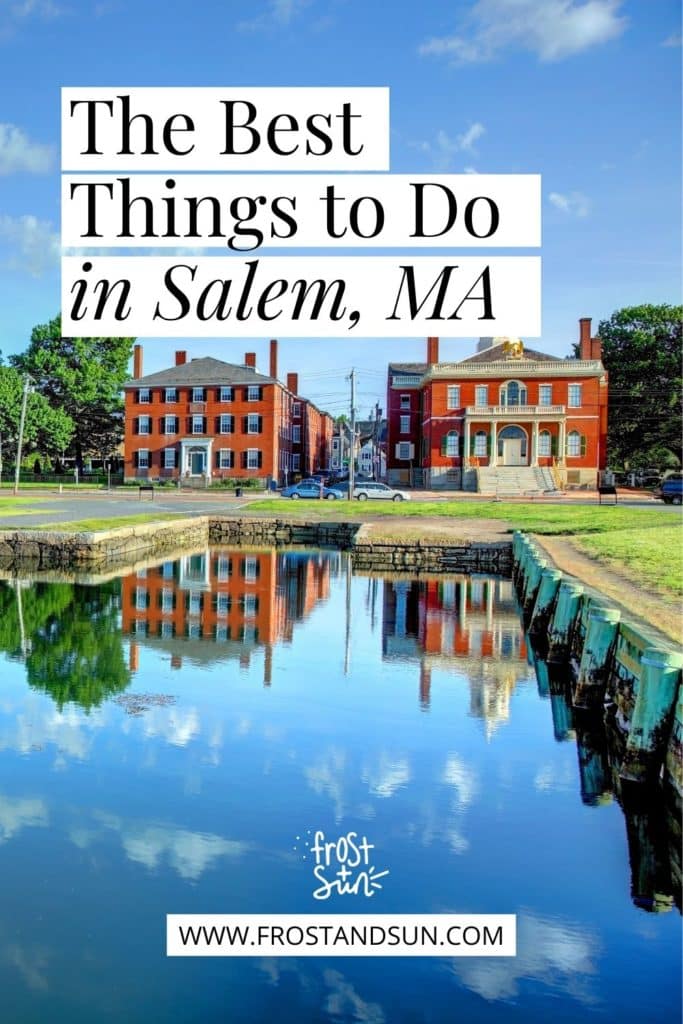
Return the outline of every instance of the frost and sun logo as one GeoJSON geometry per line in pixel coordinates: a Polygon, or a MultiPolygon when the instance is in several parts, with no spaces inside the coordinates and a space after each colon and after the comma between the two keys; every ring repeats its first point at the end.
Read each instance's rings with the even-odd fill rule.
{"type": "Polygon", "coordinates": [[[389,875],[389,870],[378,871],[371,861],[370,852],[376,848],[369,842],[366,836],[359,837],[358,833],[351,831],[334,839],[327,839],[324,832],[307,830],[306,837],[298,836],[294,849],[298,851],[301,842],[305,851],[301,853],[304,860],[313,859],[313,875],[320,884],[313,892],[314,899],[325,900],[332,895],[361,895],[372,897],[382,886],[379,880],[389,875]]]}

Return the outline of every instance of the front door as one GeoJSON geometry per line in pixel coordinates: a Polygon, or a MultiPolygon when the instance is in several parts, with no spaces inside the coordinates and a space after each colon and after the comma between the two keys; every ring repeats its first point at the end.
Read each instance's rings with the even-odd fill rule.
{"type": "Polygon", "coordinates": [[[204,474],[205,470],[205,453],[202,451],[194,451],[190,453],[190,465],[191,475],[196,476],[200,476],[204,474]]]}
{"type": "Polygon", "coordinates": [[[508,438],[503,440],[503,462],[505,466],[521,466],[526,465],[526,460],[522,454],[522,440],[519,438],[508,438]]]}

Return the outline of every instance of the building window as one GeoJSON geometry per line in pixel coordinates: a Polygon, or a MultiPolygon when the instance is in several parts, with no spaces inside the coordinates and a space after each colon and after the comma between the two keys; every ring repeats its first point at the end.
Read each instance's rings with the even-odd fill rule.
{"type": "Polygon", "coordinates": [[[218,467],[221,469],[229,469],[233,467],[233,454],[231,449],[220,449],[218,453],[218,467]]]}
{"type": "Polygon", "coordinates": [[[149,457],[149,450],[145,449],[138,449],[138,468],[143,469],[148,469],[150,464],[149,457]]]}
{"type": "Polygon", "coordinates": [[[297,444],[300,443],[301,437],[301,429],[300,425],[296,424],[292,428],[292,441],[297,444]]]}
{"type": "Polygon", "coordinates": [[[405,434],[410,433],[410,415],[400,415],[400,433],[405,434]]]}
{"type": "Polygon", "coordinates": [[[460,386],[448,386],[447,391],[447,409],[456,409],[460,407],[460,386]]]}
{"type": "Polygon", "coordinates": [[[164,587],[161,592],[161,610],[162,614],[170,614],[174,609],[174,593],[172,589],[164,587]]]}
{"type": "Polygon", "coordinates": [[[148,606],[148,597],[146,588],[138,586],[136,589],[135,604],[135,609],[138,611],[146,610],[148,606]]]}
{"type": "Polygon", "coordinates": [[[257,434],[261,432],[261,426],[260,422],[261,418],[258,414],[249,414],[247,417],[247,434],[257,434]]]}
{"type": "Polygon", "coordinates": [[[148,404],[150,401],[150,388],[141,388],[138,392],[138,403],[143,404],[148,404]]]}
{"type": "Polygon", "coordinates": [[[297,418],[301,416],[301,402],[294,402],[292,406],[292,413],[293,417],[297,418]]]}
{"type": "Polygon", "coordinates": [[[197,434],[204,434],[204,418],[201,416],[192,416],[192,433],[196,435],[197,434]]]}
{"type": "Polygon", "coordinates": [[[222,555],[217,557],[216,568],[216,578],[218,582],[227,582],[230,578],[232,574],[232,561],[228,556],[222,555]]]}
{"type": "Polygon", "coordinates": [[[164,433],[167,435],[172,435],[177,433],[176,417],[168,415],[164,417],[164,433]]]}
{"type": "Polygon", "coordinates": [[[541,384],[539,387],[539,406],[550,406],[552,403],[552,385],[548,384],[541,384]]]}
{"type": "Polygon", "coordinates": [[[243,603],[244,615],[246,617],[255,617],[257,610],[258,600],[257,595],[252,593],[244,595],[243,603]]]}
{"type": "Polygon", "coordinates": [[[445,434],[444,443],[444,454],[448,457],[457,457],[459,454],[459,435],[457,431],[453,430],[445,434]]]}
{"type": "Polygon", "coordinates": [[[167,387],[165,390],[165,403],[177,403],[177,388],[173,387],[167,387]]]}
{"type": "Polygon", "coordinates": [[[581,457],[582,451],[581,436],[578,431],[570,431],[567,436],[566,449],[567,457],[581,457]]]}
{"type": "Polygon", "coordinates": [[[258,469],[260,461],[260,451],[256,449],[248,449],[246,453],[246,469],[258,469]]]}
{"type": "Polygon", "coordinates": [[[246,583],[256,583],[258,576],[258,559],[253,556],[249,556],[243,559],[243,576],[246,583]]]}
{"type": "Polygon", "coordinates": [[[475,406],[484,406],[488,404],[488,386],[484,385],[475,387],[475,406]]]}
{"type": "Polygon", "coordinates": [[[399,442],[398,446],[398,453],[397,458],[400,460],[409,460],[411,457],[411,453],[412,445],[408,442],[399,442]]]}
{"type": "Polygon", "coordinates": [[[400,397],[400,406],[401,410],[410,409],[411,405],[411,396],[408,394],[402,394],[400,397]]]}
{"type": "Polygon", "coordinates": [[[138,419],[138,434],[145,435],[150,435],[151,417],[147,416],[140,416],[138,419]]]}
{"type": "Polygon", "coordinates": [[[205,402],[205,389],[202,387],[193,387],[192,392],[192,402],[205,402]]]}
{"type": "Polygon", "coordinates": [[[219,389],[219,401],[223,403],[229,402],[233,402],[233,388],[231,387],[224,386],[219,389]]]}
{"type": "Polygon", "coordinates": [[[527,403],[527,390],[525,386],[516,381],[508,381],[501,389],[501,405],[506,406],[525,406],[527,403]]]}
{"type": "Polygon", "coordinates": [[[474,455],[477,457],[483,457],[487,455],[487,435],[485,431],[477,431],[474,438],[474,455]]]}
{"type": "Polygon", "coordinates": [[[164,562],[162,568],[162,579],[171,579],[174,577],[175,569],[175,563],[171,562],[164,562]]]}
{"type": "Polygon", "coordinates": [[[297,473],[300,469],[300,463],[301,461],[300,456],[297,452],[292,455],[292,470],[297,473]]]}
{"type": "Polygon", "coordinates": [[[252,385],[247,387],[247,401],[252,402],[256,402],[261,400],[261,386],[252,385]]]}
{"type": "Polygon", "coordinates": [[[219,616],[226,616],[229,614],[231,607],[231,599],[229,594],[220,593],[216,597],[216,611],[219,616]]]}
{"type": "Polygon", "coordinates": [[[163,454],[163,469],[173,469],[176,465],[176,452],[175,448],[165,448],[163,454]]]}
{"type": "Polygon", "coordinates": [[[538,456],[550,456],[552,451],[551,435],[549,431],[545,430],[540,432],[538,440],[538,456]]]}
{"type": "Polygon", "coordinates": [[[582,384],[569,384],[568,391],[568,407],[580,407],[582,404],[582,384]]]}
{"type": "Polygon", "coordinates": [[[199,616],[202,611],[203,596],[201,592],[190,591],[187,598],[187,606],[188,614],[194,616],[199,616]]]}
{"type": "Polygon", "coordinates": [[[231,434],[233,431],[233,417],[228,414],[224,414],[219,417],[219,434],[231,434]]]}

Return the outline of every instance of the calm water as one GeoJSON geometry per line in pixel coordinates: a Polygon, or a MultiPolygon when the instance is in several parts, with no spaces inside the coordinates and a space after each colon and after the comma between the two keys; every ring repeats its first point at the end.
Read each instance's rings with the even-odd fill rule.
{"type": "Polygon", "coordinates": [[[216,552],[193,555],[95,586],[37,583],[0,584],[0,1019],[3,1024],[125,1022],[370,1022],[677,1021],[680,1014],[680,917],[672,903],[667,812],[650,804],[625,811],[613,797],[601,729],[576,733],[565,700],[529,662],[510,582],[478,578],[418,582],[351,577],[345,558],[335,552],[216,552]],[[165,913],[363,912],[517,913],[519,955],[513,959],[172,959],[165,958],[165,913]],[[343,895],[322,904],[311,896],[316,883],[296,838],[316,828],[333,837],[353,829],[375,843],[375,862],[390,872],[375,900],[343,895]]]}

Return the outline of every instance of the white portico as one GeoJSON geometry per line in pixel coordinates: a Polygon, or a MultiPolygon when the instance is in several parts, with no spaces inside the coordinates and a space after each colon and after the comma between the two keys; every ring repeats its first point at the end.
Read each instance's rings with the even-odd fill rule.
{"type": "Polygon", "coordinates": [[[180,439],[180,474],[182,478],[191,477],[200,477],[211,479],[212,453],[213,437],[189,437],[180,439]]]}

